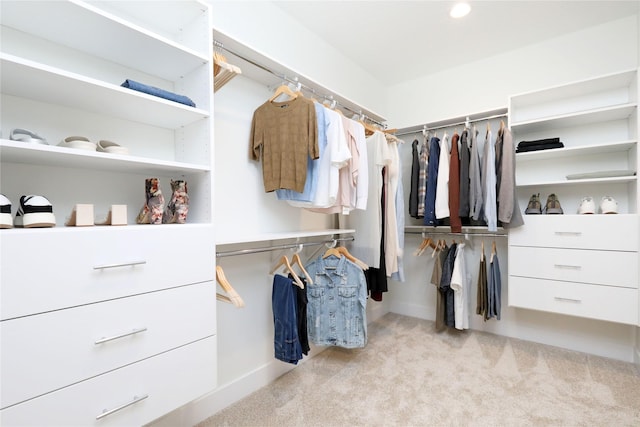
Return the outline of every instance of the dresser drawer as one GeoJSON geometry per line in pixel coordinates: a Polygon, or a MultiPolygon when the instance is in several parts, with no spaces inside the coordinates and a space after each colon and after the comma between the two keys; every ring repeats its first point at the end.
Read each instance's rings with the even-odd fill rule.
{"type": "Polygon", "coordinates": [[[632,214],[612,215],[528,215],[524,217],[525,222],[524,226],[509,230],[509,244],[516,246],[531,246],[588,249],[618,250],[625,251],[638,251],[638,215],[632,214]]]}
{"type": "Polygon", "coordinates": [[[509,276],[508,289],[508,302],[509,306],[543,311],[634,325],[638,323],[638,289],[621,288],[606,286],[581,284],[548,280],[509,276]]]}
{"type": "Polygon", "coordinates": [[[211,225],[193,224],[175,225],[108,227],[3,230],[1,242],[2,263],[1,274],[0,316],[6,319],[90,303],[187,284],[209,281],[214,278],[215,247],[211,225]]]}
{"type": "Polygon", "coordinates": [[[95,426],[99,427],[112,426],[138,426],[148,423],[216,388],[216,337],[211,337],[90,379],[0,411],[1,423],[6,426],[95,426]],[[132,402],[145,396],[149,396],[100,419],[95,419],[104,413],[132,402]]]}
{"type": "Polygon", "coordinates": [[[509,275],[556,280],[634,288],[638,289],[638,252],[599,251],[575,249],[565,249],[511,246],[509,250],[509,275]]]}
{"type": "Polygon", "coordinates": [[[2,408],[163,352],[215,334],[216,330],[216,291],[214,282],[205,283],[166,290],[63,310],[0,322],[2,391],[0,402],[2,408]]]}

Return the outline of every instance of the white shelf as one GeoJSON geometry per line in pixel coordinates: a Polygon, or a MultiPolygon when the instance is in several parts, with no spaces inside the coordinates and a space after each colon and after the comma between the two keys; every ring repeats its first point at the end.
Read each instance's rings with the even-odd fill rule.
{"type": "MultiPolygon", "coordinates": [[[[328,229],[324,230],[299,231],[293,232],[269,233],[262,234],[236,237],[238,236],[217,238],[215,246],[239,244],[276,241],[281,240],[328,236],[347,234],[351,234],[355,233],[355,229],[328,229]]],[[[215,234],[220,235],[219,231],[215,234]]]]}
{"type": "MultiPolygon", "coordinates": [[[[143,28],[81,1],[62,2],[58,1],[12,1],[2,3],[2,24],[26,33],[35,35],[47,40],[154,75],[160,76],[167,80],[175,81],[208,61],[207,52],[201,53],[181,45],[165,37],[153,33],[143,28]]],[[[174,31],[178,33],[180,9],[185,9],[192,14],[198,11],[185,3],[181,8],[172,7],[175,17],[176,27],[174,31]]],[[[193,22],[185,21],[181,25],[187,25],[193,22]]],[[[155,10],[147,12],[155,16],[155,10]]]]}
{"type": "Polygon", "coordinates": [[[177,129],[208,117],[209,113],[205,110],[192,107],[122,87],[118,85],[107,83],[7,54],[0,54],[1,84],[3,93],[46,103],[61,105],[95,113],[170,129],[177,129]]]}
{"type": "Polygon", "coordinates": [[[595,123],[626,119],[630,117],[637,108],[637,104],[631,103],[627,104],[614,106],[554,116],[519,122],[512,122],[510,126],[513,131],[520,134],[539,131],[577,126],[595,123]]]}
{"type": "Polygon", "coordinates": [[[141,174],[171,173],[179,175],[208,172],[212,169],[209,166],[139,157],[81,150],[51,145],[34,144],[2,139],[0,143],[0,156],[3,162],[38,165],[87,169],[130,173],[134,171],[141,174]]]}
{"type": "Polygon", "coordinates": [[[516,162],[520,163],[550,159],[567,158],[571,158],[576,156],[622,152],[627,152],[637,145],[637,141],[632,140],[607,143],[576,147],[569,147],[528,152],[516,153],[516,162]]]}
{"type": "Polygon", "coordinates": [[[637,177],[634,174],[633,176],[601,178],[585,179],[567,180],[547,181],[543,181],[524,183],[520,183],[516,182],[516,187],[519,188],[531,187],[550,186],[569,186],[591,184],[603,184],[612,183],[614,184],[619,183],[621,184],[635,182],[637,177]]]}

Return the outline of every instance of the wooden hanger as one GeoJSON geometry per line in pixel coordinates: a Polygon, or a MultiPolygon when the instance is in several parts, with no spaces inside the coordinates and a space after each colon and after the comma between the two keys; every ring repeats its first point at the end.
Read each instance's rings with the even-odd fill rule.
{"type": "Polygon", "coordinates": [[[279,97],[279,96],[284,94],[289,96],[291,101],[292,100],[298,98],[298,93],[293,91],[288,85],[284,84],[278,87],[275,91],[273,95],[269,98],[269,102],[272,102],[279,97]]]}
{"type": "Polygon", "coordinates": [[[344,256],[350,261],[354,263],[364,270],[368,270],[369,266],[367,264],[355,257],[351,254],[350,253],[346,247],[342,246],[341,246],[337,248],[339,253],[344,256]]]}
{"type": "Polygon", "coordinates": [[[415,256],[420,256],[425,251],[427,247],[431,247],[435,249],[436,245],[431,237],[426,237],[422,242],[418,248],[414,253],[415,256]]]}
{"type": "Polygon", "coordinates": [[[304,275],[307,280],[308,284],[313,284],[312,278],[306,270],[298,253],[295,253],[292,258],[293,264],[294,265],[298,265],[300,269],[304,275]]]}
{"type": "Polygon", "coordinates": [[[495,239],[492,243],[491,255],[490,259],[490,263],[492,263],[495,256],[497,252],[495,239]]]}
{"type": "Polygon", "coordinates": [[[297,286],[304,290],[304,285],[297,274],[296,274],[287,257],[284,254],[280,259],[278,263],[274,266],[270,272],[270,274],[274,274],[280,267],[285,266],[288,272],[292,275],[293,279],[297,286]]]}
{"type": "Polygon", "coordinates": [[[334,247],[330,247],[332,248],[328,248],[323,255],[323,259],[328,257],[332,255],[338,257],[336,258],[341,258],[342,256],[338,248],[334,247]]]}
{"type": "Polygon", "coordinates": [[[216,280],[227,294],[225,295],[216,292],[216,299],[222,301],[230,303],[239,308],[244,307],[244,302],[240,296],[226,278],[223,270],[221,266],[217,265],[216,268],[216,280]]]}

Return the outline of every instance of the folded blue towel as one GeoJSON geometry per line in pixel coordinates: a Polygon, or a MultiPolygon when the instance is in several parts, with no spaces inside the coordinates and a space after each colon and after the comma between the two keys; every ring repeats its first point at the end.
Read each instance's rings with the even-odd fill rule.
{"type": "Polygon", "coordinates": [[[189,98],[185,96],[177,94],[155,87],[147,85],[128,79],[120,85],[120,86],[152,95],[194,107],[197,105],[189,98]]]}

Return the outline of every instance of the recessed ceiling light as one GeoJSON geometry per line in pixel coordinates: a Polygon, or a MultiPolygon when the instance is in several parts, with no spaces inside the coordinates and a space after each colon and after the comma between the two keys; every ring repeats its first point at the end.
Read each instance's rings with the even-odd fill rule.
{"type": "Polygon", "coordinates": [[[450,12],[450,16],[454,18],[460,18],[465,16],[470,12],[471,8],[469,4],[465,2],[461,2],[453,6],[450,12]]]}

